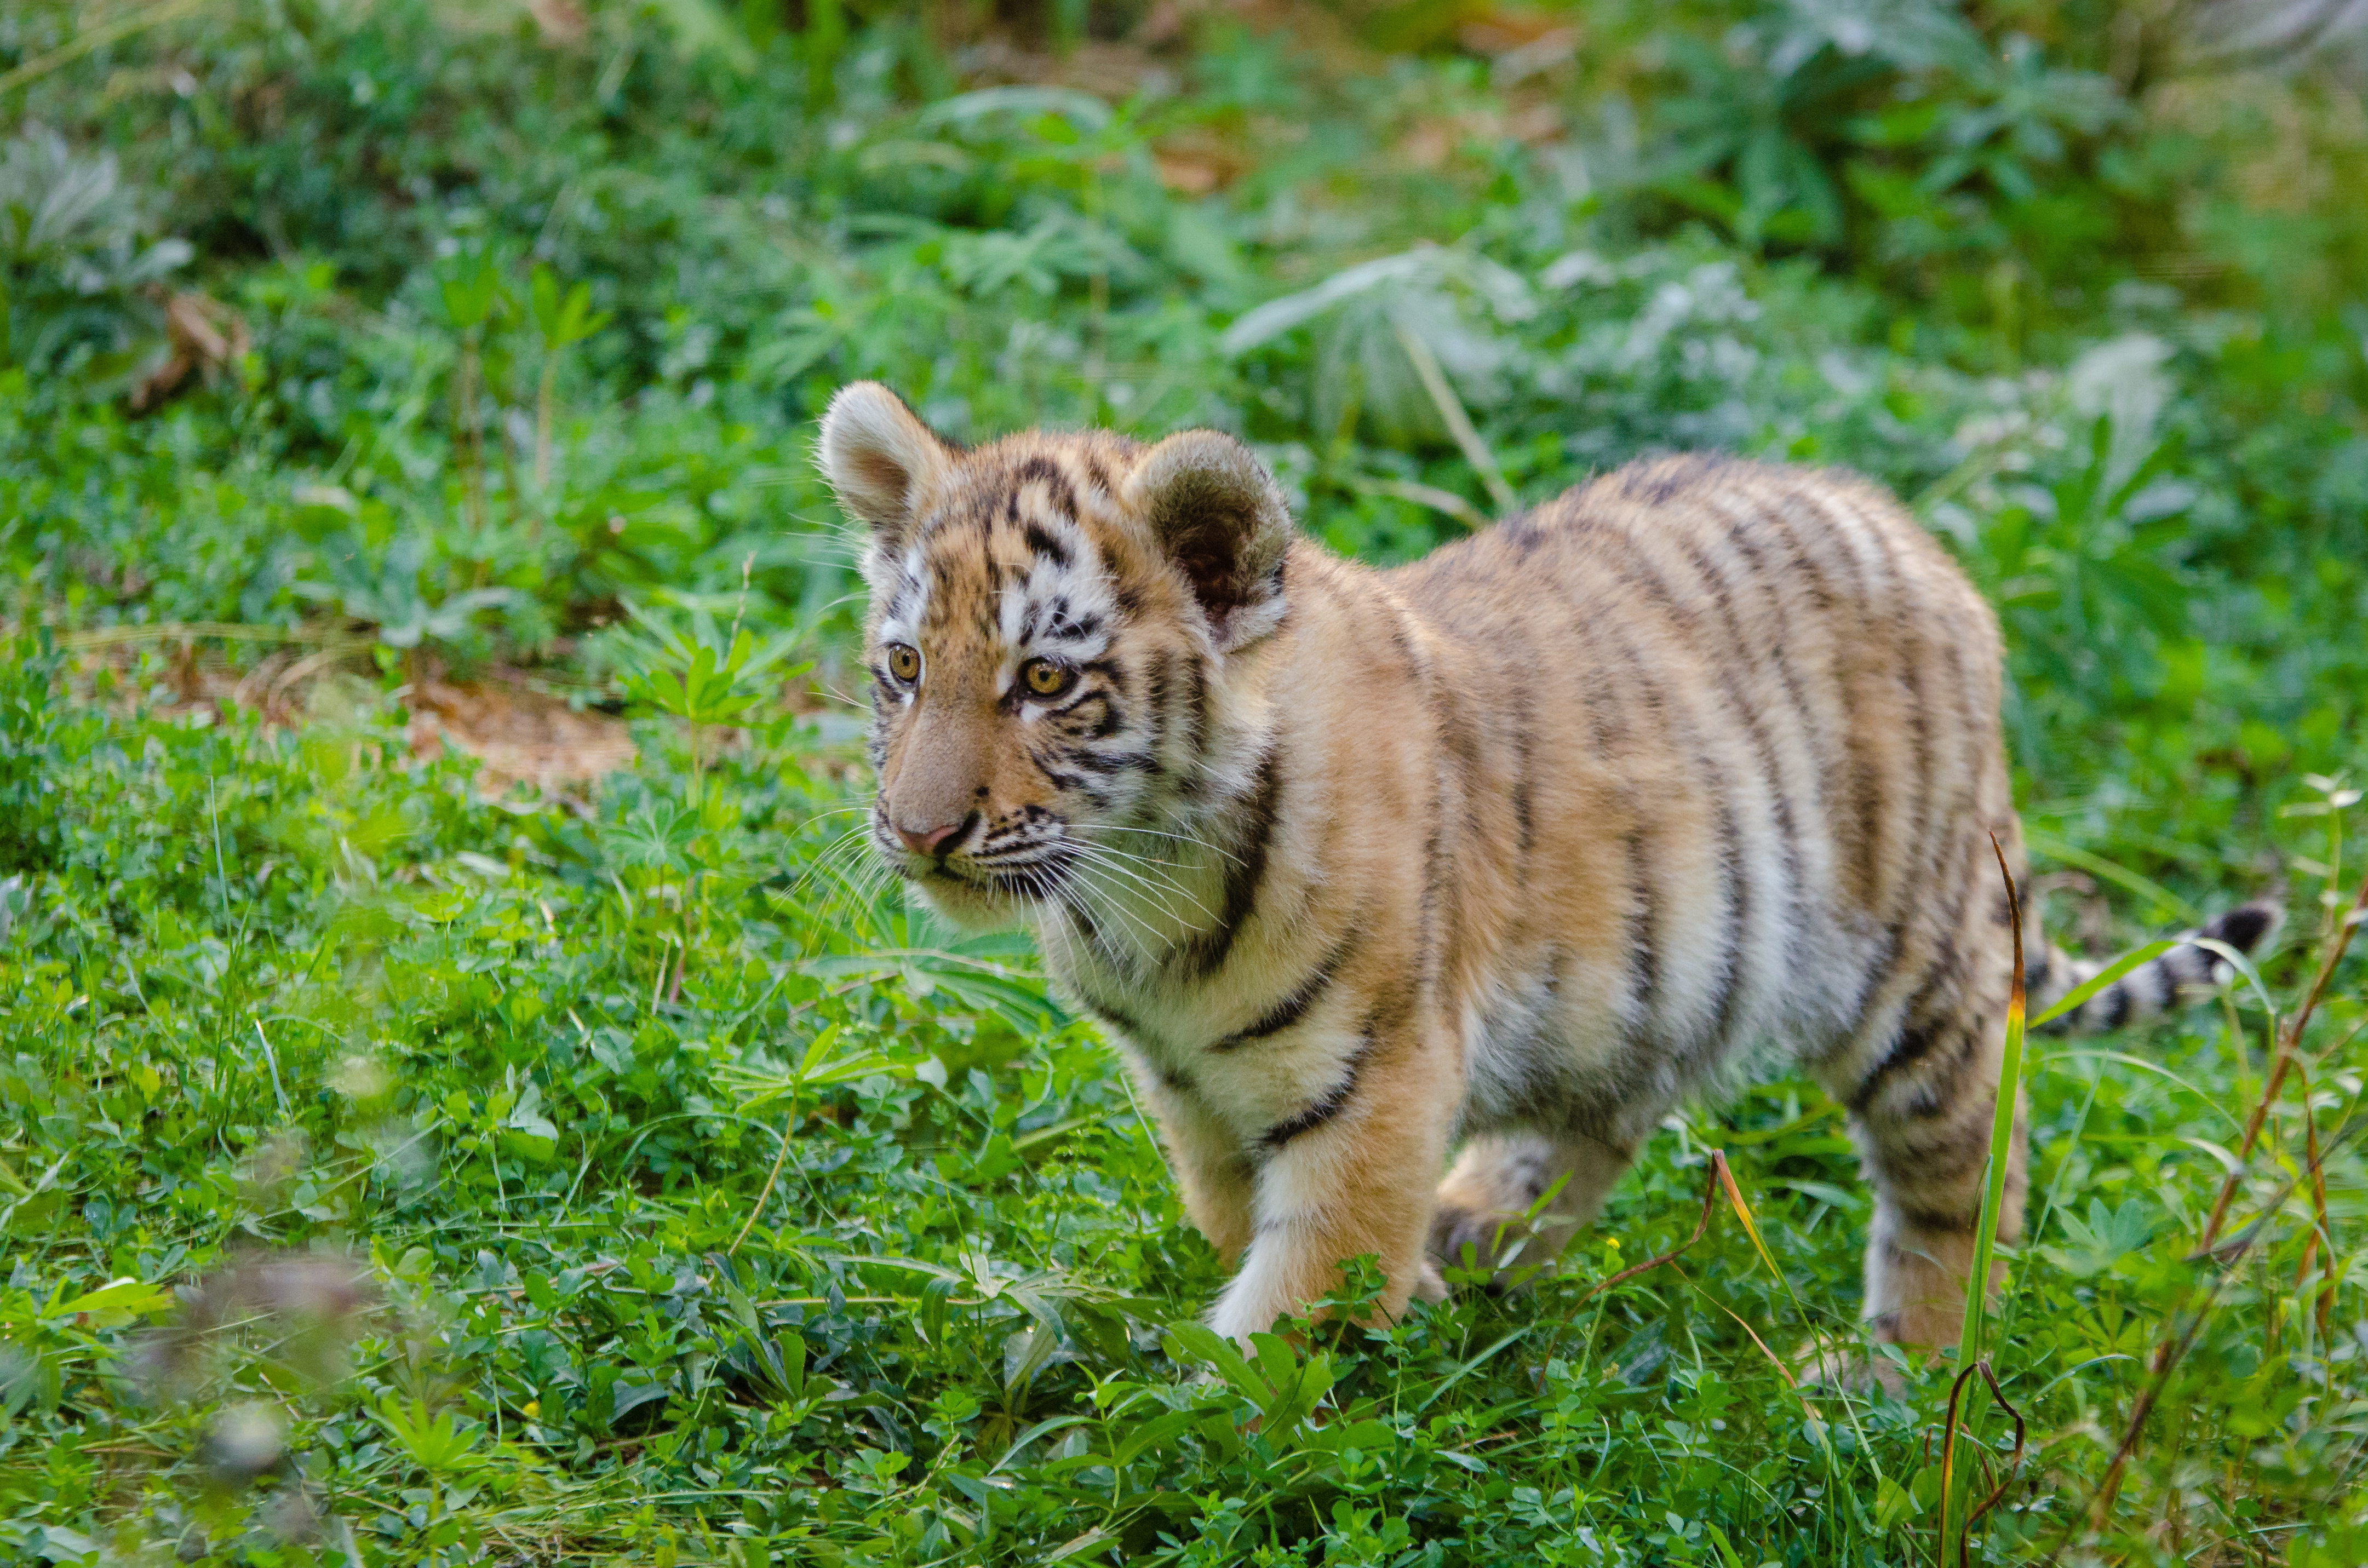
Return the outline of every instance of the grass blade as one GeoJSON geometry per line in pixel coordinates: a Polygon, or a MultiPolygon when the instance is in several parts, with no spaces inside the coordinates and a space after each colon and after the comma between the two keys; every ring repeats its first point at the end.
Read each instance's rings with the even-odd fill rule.
{"type": "Polygon", "coordinates": [[[2155,881],[2103,858],[2079,848],[2054,835],[2026,828],[2025,840],[2031,850],[2112,882],[2172,912],[2188,924],[2201,926],[2205,917],[2193,904],[2155,881]]]}
{"type": "MultiPolygon", "coordinates": [[[[1976,1230],[1958,1354],[1958,1388],[1975,1366],[1986,1366],[1982,1355],[1989,1282],[2001,1218],[2022,1073],[2025,1032],[2025,974],[2019,891],[1994,834],[1990,840],[2007,892],[2013,946],[2011,981],[1983,1200],[1976,1230]]],[[[1964,1503],[1957,1482],[1945,1464],[1941,1491],[1941,1551],[1967,1527],[1957,1523],[1964,1503]]],[[[1952,1391],[1944,1444],[1953,1444],[1956,1431],[1956,1396],[1952,1391]]]]}
{"type": "Polygon", "coordinates": [[[2024,1059],[2025,1022],[2025,974],[2019,892],[1994,835],[1993,848],[2008,894],[2013,948],[2011,981],[1983,1201],[1976,1230],[1974,1260],[1966,1289],[1966,1303],[1959,1350],[1959,1367],[1969,1368],[1981,1358],[1986,1322],[1987,1287],[2000,1222],[2024,1059]]]}
{"type": "MultiPolygon", "coordinates": [[[[2167,938],[2151,943],[2127,953],[2093,977],[2076,988],[2030,1022],[2029,1028],[2040,1028],[2074,1011],[2099,993],[2138,967],[2180,945],[2180,938],[2167,938]]],[[[2019,910],[2015,919],[2019,926],[2019,910]]]]}

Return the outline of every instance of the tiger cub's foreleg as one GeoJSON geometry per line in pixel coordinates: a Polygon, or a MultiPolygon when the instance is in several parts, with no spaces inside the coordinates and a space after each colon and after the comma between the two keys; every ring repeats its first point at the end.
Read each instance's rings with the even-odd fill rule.
{"type": "Polygon", "coordinates": [[[1255,1223],[1253,1209],[1257,1194],[1257,1161],[1241,1145],[1231,1128],[1189,1091],[1167,1082],[1138,1056],[1131,1062],[1152,1110],[1189,1216],[1222,1258],[1231,1265],[1250,1244],[1255,1223]]]}
{"type": "Polygon", "coordinates": [[[1425,1257],[1434,1186],[1458,1112],[1452,1038],[1443,1030],[1407,1026],[1396,1033],[1368,1034],[1346,1074],[1295,1116],[1269,1129],[1257,1140],[1253,1232],[1239,1270],[1211,1313],[1211,1327],[1236,1341],[1338,1290],[1341,1262],[1365,1255],[1377,1256],[1386,1279],[1375,1313],[1395,1319],[1417,1290],[1435,1298],[1438,1285],[1425,1257]]]}

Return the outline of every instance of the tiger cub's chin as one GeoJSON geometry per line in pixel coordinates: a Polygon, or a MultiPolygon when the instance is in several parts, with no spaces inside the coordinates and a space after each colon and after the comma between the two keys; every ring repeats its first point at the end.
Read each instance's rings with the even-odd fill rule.
{"type": "MultiPolygon", "coordinates": [[[[1200,430],[1145,446],[1106,432],[1020,434],[970,450],[940,439],[882,386],[860,382],[836,397],[821,428],[820,460],[845,507],[866,526],[875,846],[956,925],[1032,924],[1056,986],[1105,1025],[1146,1092],[1194,1221],[1240,1267],[1212,1312],[1224,1333],[1247,1335],[1336,1291],[1345,1258],[1379,1257],[1384,1316],[1439,1289],[1439,1264],[1533,1273],[1588,1220],[1670,1106],[1769,1044],[1784,1048],[1844,1105],[1874,1199],[1863,1308],[1879,1336],[1923,1344],[1954,1333],[1987,1153],[2010,969],[2009,911],[1991,841],[2021,879],[2024,858],[1999,739],[1999,644],[1994,617],[1950,559],[1891,498],[1855,476],[1698,457],[1640,462],[1387,573],[1339,560],[1296,534],[1275,480],[1239,441],[1200,430]],[[1078,839],[1069,824],[1141,824],[1078,839]]],[[[2084,1005],[2079,1020],[2112,1024],[2162,1006],[2216,971],[2209,949],[2184,944],[2134,970],[2084,1005]]],[[[2093,972],[2034,942],[2035,1008],[2093,972]]],[[[2275,922],[2250,905],[2200,933],[2250,948],[2275,922]]],[[[2020,1231],[2024,1165],[2018,1117],[2000,1237],[2020,1231]]]]}
{"type": "Polygon", "coordinates": [[[1026,906],[1015,897],[944,874],[918,876],[912,883],[922,903],[933,915],[961,931],[975,933],[1011,928],[1025,925],[1026,906]]]}

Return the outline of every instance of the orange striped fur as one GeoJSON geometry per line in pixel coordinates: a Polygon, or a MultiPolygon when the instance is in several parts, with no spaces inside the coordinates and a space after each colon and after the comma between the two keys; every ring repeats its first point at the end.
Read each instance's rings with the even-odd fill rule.
{"type": "MultiPolygon", "coordinates": [[[[1296,534],[1274,482],[1238,441],[1196,431],[1148,447],[1109,434],[1021,434],[968,451],[939,439],[882,387],[843,390],[824,422],[820,460],[846,506],[869,525],[876,848],[929,904],[955,922],[1026,921],[1060,990],[1107,1026],[1154,1107],[1193,1220],[1239,1267],[1212,1317],[1239,1337],[1333,1290],[1342,1259],[1376,1254],[1388,1278],[1384,1312],[1441,1288],[1438,1260],[1531,1267],[1588,1220],[1673,1103],[1768,1055],[1801,1062],[1845,1106],[1876,1198],[1864,1306],[1880,1335],[1926,1345],[1955,1335],[1987,1147],[2009,972],[2008,909],[1988,844],[1995,834],[2019,877],[2025,858],[1999,740],[2000,644],[1994,615],[1942,551],[1891,498],[1855,476],[1691,456],[1638,463],[1393,572],[1343,562],[1296,534]]],[[[2113,988],[2165,1001],[2212,960],[2186,948],[2113,988]]],[[[2024,1175],[2019,1131],[2002,1237],[2018,1232],[2024,1175]]]]}

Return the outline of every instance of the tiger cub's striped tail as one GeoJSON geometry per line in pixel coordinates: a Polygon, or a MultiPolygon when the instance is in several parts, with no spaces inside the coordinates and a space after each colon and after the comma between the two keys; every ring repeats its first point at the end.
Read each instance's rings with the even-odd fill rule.
{"type": "MultiPolygon", "coordinates": [[[[2199,944],[2200,939],[2215,940],[2249,956],[2271,938],[2283,922],[2283,909],[2273,901],[2260,900],[2235,907],[2180,937],[2179,945],[2139,965],[2094,994],[2073,1011],[2045,1026],[2050,1032],[2088,1033],[2106,1031],[2162,1013],[2180,1002],[2182,991],[2220,987],[2233,978],[2234,969],[2225,957],[2199,944]]],[[[2035,1017],[2107,968],[2112,960],[2094,962],[2074,958],[2047,943],[2025,972],[2030,1013],[2035,1017]]]]}

